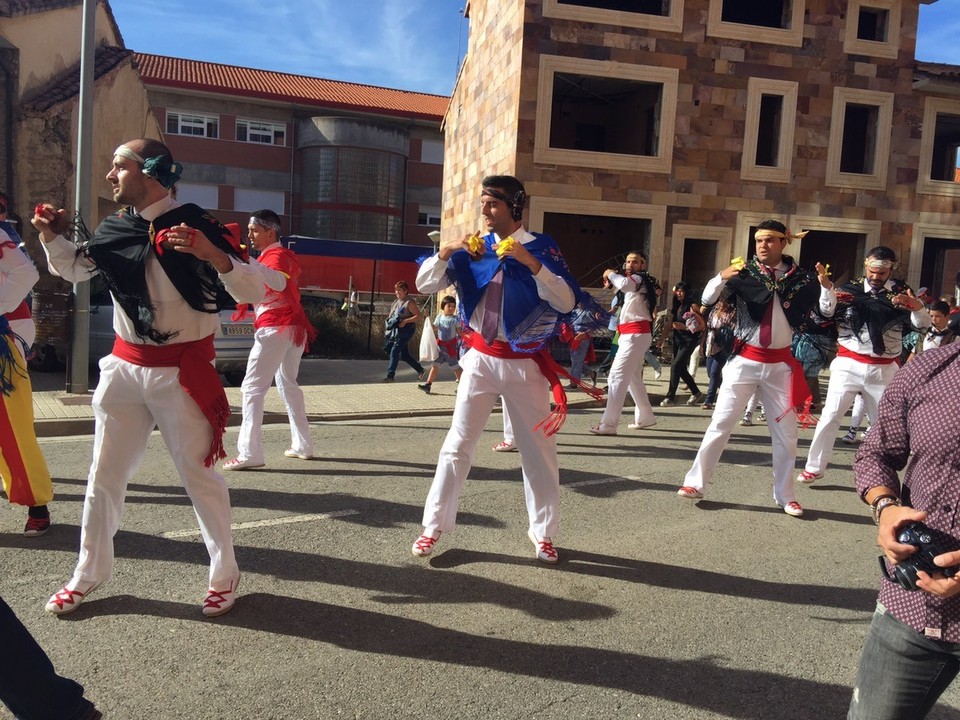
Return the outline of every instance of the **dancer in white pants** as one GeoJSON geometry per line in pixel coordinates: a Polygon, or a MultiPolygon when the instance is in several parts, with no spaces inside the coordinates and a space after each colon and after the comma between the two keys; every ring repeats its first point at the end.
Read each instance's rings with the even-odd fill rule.
{"type": "Polygon", "coordinates": [[[647,260],[645,254],[639,251],[630,251],[624,263],[624,275],[609,269],[604,271],[604,282],[624,294],[618,327],[620,337],[619,346],[608,375],[608,396],[604,413],[598,425],[589,429],[594,435],[616,435],[626,395],[628,391],[635,402],[634,421],[628,427],[633,430],[655,426],[656,421],[642,377],[644,357],[651,344],[653,312],[657,301],[656,292],[657,280],[645,272],[647,260]]]}
{"type": "Polygon", "coordinates": [[[114,557],[113,539],[119,527],[127,484],[143,460],[147,442],[154,425],[158,426],[194,508],[210,558],[209,585],[201,611],[208,616],[220,615],[233,607],[240,575],[233,549],[229,498],[226,484],[213,465],[224,456],[222,437],[229,415],[229,404],[214,368],[213,336],[220,321],[215,309],[218,279],[238,302],[260,302],[265,289],[258,270],[245,262],[236,237],[196,205],[178,205],[171,192],[182,170],[161,142],[142,138],[117,147],[108,177],[116,201],[131,205],[104,220],[81,251],[61,234],[67,230],[67,212],[46,203],[34,216],[51,272],[75,283],[100,273],[113,294],[116,341],[113,353],[100,361],[101,375],[92,403],[96,422],[93,455],[84,504],[78,564],[70,581],[47,602],[46,611],[59,615],[76,609],[92,590],[111,577],[114,557]]]}
{"type": "Polygon", "coordinates": [[[312,459],[313,451],[303,392],[297,382],[301,357],[316,334],[302,307],[298,285],[301,269],[295,255],[279,243],[281,225],[279,216],[271,210],[260,210],[252,214],[248,224],[248,241],[261,253],[253,264],[260,269],[266,288],[264,302],[255,305],[255,342],[250,354],[242,387],[242,422],[238,438],[238,456],[224,463],[223,470],[238,470],[263,467],[265,462],[262,440],[262,425],[265,397],[274,378],[279,393],[287,409],[291,432],[291,446],[284,453],[288,458],[312,459]]]}
{"type": "Polygon", "coordinates": [[[797,478],[801,482],[809,484],[823,477],[832,455],[838,430],[857,393],[861,393],[866,414],[876,419],[881,396],[897,371],[897,363],[903,348],[903,326],[908,322],[922,330],[930,326],[930,317],[922,303],[904,282],[891,278],[897,263],[895,251],[883,245],[869,251],[864,263],[864,277],[846,284],[839,291],[837,312],[835,316],[838,332],[838,352],[830,367],[830,379],[821,417],[814,434],[805,466],[797,478]]]}
{"type": "MultiPolygon", "coordinates": [[[[559,521],[559,474],[555,436],[537,428],[550,414],[549,397],[545,391],[544,378],[549,380],[555,396],[565,406],[563,390],[542,349],[577,303],[591,300],[578,288],[554,242],[543,235],[534,235],[524,230],[521,220],[526,197],[522,184],[510,175],[484,178],[480,209],[489,233],[478,246],[476,235],[443,242],[437,254],[423,262],[416,281],[420,292],[433,293],[454,282],[459,295],[462,313],[470,328],[464,340],[470,348],[461,359],[462,372],[452,424],[441,449],[436,472],[425,504],[422,533],[411,548],[416,556],[430,555],[440,534],[454,531],[460,493],[470,471],[476,447],[498,395],[502,396],[520,453],[528,518],[528,535],[535,547],[536,558],[546,563],[557,563],[558,554],[553,544],[559,521]]],[[[598,317],[606,320],[605,314],[598,308],[598,317]]]]}
{"type": "Polygon", "coordinates": [[[809,407],[810,395],[801,366],[792,355],[790,349],[793,333],[816,307],[824,318],[832,315],[837,301],[824,265],[816,264],[818,277],[801,269],[783,252],[793,236],[780,221],[767,220],[760,223],[755,234],[756,257],[745,265],[733,264],[707,283],[702,296],[704,304],[714,304],[724,291],[737,308],[734,353],[723,368],[723,379],[712,418],[694,462],[678,492],[681,497],[696,499],[702,498],[735,424],[752,394],[757,390],[765,409],[773,447],[774,502],[790,516],[801,517],[804,510],[796,499],[793,477],[797,444],[797,406],[809,407]]]}

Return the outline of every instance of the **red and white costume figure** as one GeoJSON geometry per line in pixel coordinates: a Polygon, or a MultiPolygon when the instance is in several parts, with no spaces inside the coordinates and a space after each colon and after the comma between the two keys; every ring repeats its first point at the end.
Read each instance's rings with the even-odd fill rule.
{"type": "Polygon", "coordinates": [[[71,580],[47,602],[46,611],[58,614],[73,611],[94,588],[111,578],[114,560],[114,537],[120,525],[127,484],[143,460],[147,442],[154,427],[158,427],[192,503],[210,559],[209,588],[201,611],[208,616],[219,615],[233,607],[239,575],[232,542],[230,501],[226,483],[213,464],[222,456],[222,435],[230,409],[213,365],[213,337],[220,325],[215,293],[219,281],[238,302],[260,302],[266,291],[258,269],[240,260],[228,239],[229,230],[194,205],[181,205],[168,193],[182,169],[169,159],[169,151],[157,141],[140,139],[118,147],[108,178],[117,201],[132,205],[105,219],[81,248],[63,236],[66,211],[39,205],[32,224],[39,230],[51,273],[71,282],[87,281],[98,272],[108,283],[114,304],[115,351],[100,361],[100,377],[92,402],[95,419],[95,438],[82,517],[79,560],[71,580]],[[161,153],[145,159],[147,147],[161,153]],[[156,242],[163,229],[165,240],[156,242]]]}
{"type": "Polygon", "coordinates": [[[838,352],[830,367],[830,380],[820,420],[816,427],[804,469],[797,478],[801,482],[810,484],[823,476],[831,458],[841,422],[859,392],[863,399],[864,409],[871,420],[877,418],[880,398],[897,371],[901,353],[904,325],[910,323],[922,331],[930,326],[931,320],[921,301],[913,297],[907,285],[890,277],[897,264],[892,250],[886,249],[890,259],[867,257],[865,264],[866,277],[845,284],[840,289],[835,320],[838,332],[838,352]]]}
{"type": "Polygon", "coordinates": [[[0,471],[4,491],[10,503],[43,509],[53,496],[51,477],[35,435],[31,382],[24,353],[33,343],[35,336],[35,326],[29,309],[24,299],[38,280],[39,274],[32,262],[0,226],[0,314],[4,315],[0,321],[3,331],[0,340],[4,345],[0,350],[0,372],[3,386],[0,395],[0,471]]]}
{"type": "Polygon", "coordinates": [[[802,270],[783,251],[792,236],[789,231],[764,228],[768,223],[783,228],[777,221],[765,221],[755,235],[758,256],[745,265],[732,265],[710,280],[702,293],[703,305],[713,305],[725,293],[736,308],[734,351],[725,366],[714,412],[695,459],[678,494],[691,499],[702,498],[733,429],[754,392],[758,392],[766,412],[768,429],[771,435],[775,502],[789,515],[801,516],[804,511],[796,499],[794,480],[798,431],[796,412],[809,412],[810,395],[802,369],[790,351],[794,330],[815,307],[823,317],[832,317],[836,304],[836,295],[822,265],[816,266],[820,276],[802,270]]]}
{"type": "Polygon", "coordinates": [[[595,435],[615,435],[621,418],[625,397],[628,390],[635,403],[634,422],[630,425],[631,429],[639,429],[655,425],[656,421],[642,377],[644,356],[652,343],[652,311],[656,304],[656,280],[642,271],[646,260],[637,253],[629,253],[627,260],[630,267],[623,275],[609,270],[604,272],[605,278],[612,287],[623,293],[623,302],[618,324],[619,346],[608,375],[608,383],[606,408],[598,425],[589,430],[595,435]]]}
{"type": "MultiPolygon", "coordinates": [[[[237,458],[224,464],[224,469],[240,469],[263,466],[265,462],[262,440],[262,424],[265,396],[273,380],[287,409],[291,432],[291,445],[286,453],[288,457],[311,458],[314,452],[307,417],[303,392],[296,382],[302,355],[316,334],[303,309],[298,285],[301,269],[294,253],[276,241],[262,249],[258,258],[250,263],[260,269],[267,290],[263,302],[255,304],[255,342],[250,354],[242,387],[242,422],[239,434],[237,458]]],[[[264,227],[264,221],[254,216],[249,223],[264,227]]]]}

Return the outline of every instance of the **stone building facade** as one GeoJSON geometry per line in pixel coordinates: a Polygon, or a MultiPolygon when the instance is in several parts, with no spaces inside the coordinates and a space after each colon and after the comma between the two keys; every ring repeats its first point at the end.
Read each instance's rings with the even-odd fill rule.
{"type": "Polygon", "coordinates": [[[737,256],[750,254],[752,227],[767,217],[781,218],[792,229],[812,232],[789,250],[806,268],[827,261],[840,281],[859,274],[865,251],[878,244],[893,246],[902,260],[900,271],[915,286],[926,285],[934,292],[954,293],[952,268],[960,254],[960,185],[954,181],[960,132],[960,68],[916,63],[917,0],[469,0],[470,35],[468,51],[445,120],[444,223],[451,233],[476,229],[479,179],[490,173],[517,174],[532,195],[528,226],[555,236],[581,282],[595,285],[603,268],[634,247],[651,253],[651,271],[668,284],[685,278],[698,287],[737,256]]]}

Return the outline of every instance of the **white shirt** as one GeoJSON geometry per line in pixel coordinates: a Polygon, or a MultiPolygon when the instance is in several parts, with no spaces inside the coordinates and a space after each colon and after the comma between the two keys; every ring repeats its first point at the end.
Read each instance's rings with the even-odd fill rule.
{"type": "MultiPolygon", "coordinates": [[[[30,258],[18,247],[2,247],[2,257],[0,257],[0,315],[14,311],[24,300],[39,278],[39,273],[30,258]]],[[[23,319],[10,321],[11,330],[22,338],[30,347],[33,343],[35,338],[35,325],[31,317],[23,319]]],[[[6,232],[0,229],[0,244],[14,242],[6,232]]]]}
{"type": "MultiPolygon", "coordinates": [[[[564,279],[551,273],[544,265],[534,277],[539,297],[560,313],[571,312],[576,302],[573,291],[564,279]]],[[[435,254],[423,262],[417,275],[416,284],[418,291],[425,294],[437,292],[450,286],[446,275],[449,262],[440,260],[439,255],[435,254]]],[[[481,299],[468,323],[475,330],[479,331],[482,326],[483,312],[483,299],[481,299]]],[[[522,227],[510,235],[516,240],[526,244],[536,239],[522,227]]],[[[500,321],[497,339],[506,340],[503,324],[503,314],[501,306],[500,321]]],[[[501,238],[494,234],[495,242],[500,242],[501,238]]]]}
{"type": "MultiPolygon", "coordinates": [[[[793,331],[787,319],[780,302],[774,297],[771,315],[771,341],[768,349],[781,349],[792,346],[793,331]]],[[[720,273],[708,282],[702,294],[702,302],[706,305],[714,304],[719,298],[721,292],[727,283],[720,273]]],[[[819,311],[824,317],[832,317],[835,311],[837,299],[835,288],[828,289],[820,285],[819,311]]],[[[748,344],[761,348],[759,327],[748,337],[743,340],[748,344]]],[[[782,262],[773,268],[778,279],[790,269],[786,263],[782,262]]]]}
{"type": "MultiPolygon", "coordinates": [[[[202,312],[192,309],[177,290],[163,269],[154,253],[148,253],[145,266],[146,283],[154,311],[153,327],[161,333],[178,332],[172,342],[180,343],[195,341],[220,332],[219,314],[202,312]]],[[[48,243],[42,243],[51,273],[73,283],[89,280],[98,271],[89,259],[77,255],[76,245],[62,236],[58,236],[48,243]]],[[[265,295],[265,285],[259,268],[230,257],[233,270],[219,276],[228,292],[239,302],[259,303],[265,295]]],[[[118,337],[131,344],[156,344],[136,335],[133,324],[114,299],[113,326],[118,337]]],[[[147,207],[139,214],[149,222],[180,205],[175,199],[168,197],[147,207]]]]}
{"type": "Polygon", "coordinates": [[[636,281],[629,276],[621,275],[617,273],[610,273],[607,278],[611,286],[624,293],[624,300],[619,319],[619,323],[625,324],[630,322],[645,321],[652,322],[652,315],[649,308],[646,285],[638,279],[636,281]]]}

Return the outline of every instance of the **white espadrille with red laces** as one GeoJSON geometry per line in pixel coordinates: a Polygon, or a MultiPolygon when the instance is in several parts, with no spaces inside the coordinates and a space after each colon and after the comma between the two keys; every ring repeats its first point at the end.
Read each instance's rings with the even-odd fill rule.
{"type": "Polygon", "coordinates": [[[422,557],[430,555],[433,551],[435,544],[439,538],[439,534],[435,537],[431,537],[425,534],[421,534],[412,546],[412,551],[413,555],[422,557]]]}
{"type": "Polygon", "coordinates": [[[45,606],[45,611],[57,615],[67,614],[77,609],[90,593],[98,587],[100,583],[93,583],[81,581],[76,582],[72,581],[51,596],[45,606]]]}
{"type": "Polygon", "coordinates": [[[528,530],[528,537],[534,545],[536,549],[535,557],[544,563],[553,564],[559,563],[559,559],[557,551],[550,538],[546,538],[538,539],[534,534],[532,530],[528,530]]]}
{"type": "Polygon", "coordinates": [[[208,590],[201,609],[203,614],[207,617],[216,617],[224,614],[230,610],[234,605],[236,601],[236,591],[239,584],[239,577],[235,580],[231,581],[226,589],[217,590],[211,587],[208,590]]]}
{"type": "Polygon", "coordinates": [[[824,478],[824,473],[820,472],[813,472],[805,470],[800,472],[797,478],[798,481],[805,484],[812,484],[816,480],[824,478]]]}

